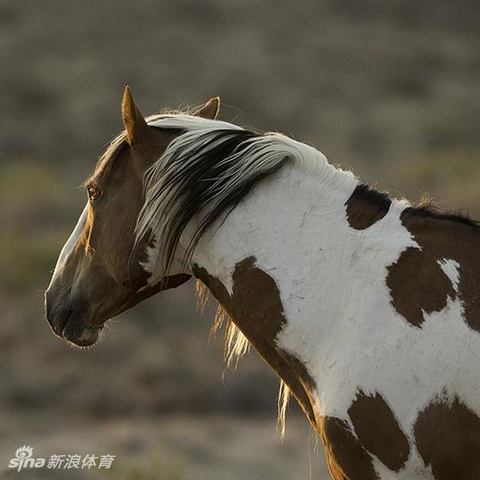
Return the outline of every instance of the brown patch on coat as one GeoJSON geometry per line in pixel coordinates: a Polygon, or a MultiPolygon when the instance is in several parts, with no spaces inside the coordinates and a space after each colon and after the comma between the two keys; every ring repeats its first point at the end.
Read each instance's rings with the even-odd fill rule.
{"type": "Polygon", "coordinates": [[[357,397],[348,410],[348,413],[353,425],[356,434],[361,445],[374,455],[391,470],[397,472],[405,465],[410,453],[410,447],[406,436],[399,425],[391,409],[380,394],[376,393],[374,396],[370,396],[359,390],[357,397]]]}
{"type": "Polygon", "coordinates": [[[364,230],[383,218],[387,213],[392,202],[390,198],[384,193],[378,192],[365,185],[358,185],[346,203],[346,212],[349,225],[356,230],[364,230]]]}
{"type": "Polygon", "coordinates": [[[331,475],[336,480],[379,480],[375,471],[372,458],[352,432],[347,422],[334,417],[324,417],[321,427],[321,434],[325,448],[327,461],[331,475]]]}
{"type": "Polygon", "coordinates": [[[428,312],[438,311],[445,307],[448,297],[452,298],[459,297],[463,303],[466,323],[474,330],[480,331],[480,229],[478,223],[458,215],[441,214],[428,208],[412,208],[404,209],[401,215],[401,222],[408,230],[422,249],[407,249],[395,264],[390,267],[387,283],[391,291],[393,306],[411,323],[419,327],[424,319],[421,310],[428,312]],[[458,291],[455,293],[451,282],[438,264],[446,260],[454,260],[459,266],[459,274],[458,291]]]}
{"type": "Polygon", "coordinates": [[[202,267],[194,266],[194,275],[206,285],[233,321],[255,348],[263,359],[267,362],[282,379],[292,392],[312,425],[316,428],[316,419],[311,400],[315,384],[302,363],[292,355],[279,348],[275,343],[275,339],[286,323],[283,307],[278,288],[274,280],[265,272],[256,266],[254,257],[248,257],[236,265],[232,278],[233,284],[232,296],[230,295],[224,285],[216,278],[212,276],[202,267]]]}
{"type": "Polygon", "coordinates": [[[386,282],[392,296],[392,303],[396,310],[400,314],[412,325],[420,327],[424,320],[424,312],[429,313],[442,311],[446,306],[448,297],[455,298],[455,292],[451,281],[437,262],[436,258],[417,248],[408,247],[400,256],[396,263],[389,267],[386,282]]]}
{"type": "Polygon", "coordinates": [[[480,478],[480,418],[456,397],[453,402],[449,403],[439,400],[431,402],[419,415],[414,426],[414,433],[418,452],[428,467],[429,465],[436,480],[476,480],[480,478]]]}

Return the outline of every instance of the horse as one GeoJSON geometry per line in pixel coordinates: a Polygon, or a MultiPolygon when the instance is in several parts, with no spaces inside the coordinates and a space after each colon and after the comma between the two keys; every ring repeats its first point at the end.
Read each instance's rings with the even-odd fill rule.
{"type": "Polygon", "coordinates": [[[291,392],[323,442],[331,477],[336,480],[472,480],[480,477],[480,224],[460,214],[442,212],[429,205],[413,205],[366,186],[351,173],[334,166],[317,149],[277,133],[261,133],[216,119],[221,101],[216,96],[192,113],[158,114],[145,119],[134,102],[130,89],[126,87],[121,105],[125,130],[108,147],[84,185],[88,203],[60,254],[45,296],[46,316],[55,335],[81,348],[96,343],[106,321],[153,295],[197,278],[200,294],[211,293],[220,304],[215,329],[226,314],[229,356],[240,355],[251,345],[283,381],[283,401],[291,392]]]}

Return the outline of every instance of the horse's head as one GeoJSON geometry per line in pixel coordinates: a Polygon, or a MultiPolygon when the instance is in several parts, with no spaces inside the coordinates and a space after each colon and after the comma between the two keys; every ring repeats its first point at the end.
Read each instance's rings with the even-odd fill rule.
{"type": "MultiPolygon", "coordinates": [[[[138,215],[143,204],[143,181],[145,172],[152,163],[162,155],[168,145],[181,132],[149,126],[135,105],[127,86],[122,103],[122,114],[126,130],[112,144],[102,157],[95,170],[85,183],[88,202],[73,232],[60,253],[53,276],[45,296],[46,316],[55,334],[78,346],[87,346],[95,343],[106,321],[159,291],[178,286],[188,280],[189,276],[179,271],[152,281],[151,273],[145,265],[148,259],[149,238],[135,239],[135,229],[138,215]]],[[[194,114],[213,119],[218,113],[219,102],[217,97],[209,101],[194,114]]]]}

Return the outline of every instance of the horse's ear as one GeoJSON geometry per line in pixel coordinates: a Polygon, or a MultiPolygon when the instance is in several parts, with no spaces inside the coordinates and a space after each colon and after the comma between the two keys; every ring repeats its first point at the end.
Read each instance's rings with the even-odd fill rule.
{"type": "Polygon", "coordinates": [[[129,86],[126,86],[124,92],[122,103],[122,116],[127,135],[127,140],[130,145],[133,146],[138,143],[141,138],[147,134],[148,130],[148,126],[143,116],[135,104],[129,86]]]}
{"type": "Polygon", "coordinates": [[[215,119],[219,113],[220,105],[220,99],[218,96],[212,98],[208,101],[194,113],[195,116],[199,116],[208,119],[215,119]]]}

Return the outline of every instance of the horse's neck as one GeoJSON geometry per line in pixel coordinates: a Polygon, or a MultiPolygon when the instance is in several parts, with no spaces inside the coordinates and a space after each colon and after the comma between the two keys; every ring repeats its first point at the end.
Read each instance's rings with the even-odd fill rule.
{"type": "Polygon", "coordinates": [[[363,230],[353,228],[347,217],[347,204],[359,183],[349,172],[337,171],[326,181],[314,172],[306,172],[297,165],[287,165],[278,172],[260,182],[230,214],[225,221],[213,226],[200,242],[194,254],[192,263],[201,267],[214,277],[232,294],[234,274],[237,266],[247,259],[254,259],[255,266],[271,277],[279,291],[284,311],[290,322],[294,318],[299,327],[317,329],[319,324],[326,325],[332,319],[319,317],[320,312],[331,313],[340,307],[339,302],[344,293],[346,284],[363,283],[372,272],[372,262],[385,265],[391,263],[405,244],[412,244],[411,237],[401,223],[399,216],[405,205],[394,202],[382,221],[363,230]],[[393,239],[389,238],[392,230],[396,232],[393,239]]]}
{"type": "Polygon", "coordinates": [[[318,283],[318,272],[308,271],[312,260],[317,258],[319,252],[328,245],[341,245],[342,231],[335,225],[345,222],[346,204],[358,183],[351,173],[338,171],[326,181],[318,177],[315,172],[306,172],[304,168],[294,165],[285,165],[280,171],[261,181],[228,216],[225,221],[221,220],[205,235],[196,249],[192,262],[205,268],[222,282],[231,294],[232,284],[232,276],[236,265],[246,258],[254,257],[259,268],[266,268],[279,286],[291,277],[313,275],[313,284],[318,283]]]}
{"type": "MultiPolygon", "coordinates": [[[[318,361],[314,354],[331,344],[331,330],[339,327],[339,318],[346,316],[347,303],[343,301],[346,295],[362,295],[362,282],[371,282],[369,266],[380,254],[387,258],[393,245],[386,243],[380,227],[369,234],[352,228],[347,219],[347,203],[358,184],[353,175],[340,171],[334,172],[326,182],[313,172],[306,173],[299,165],[285,167],[259,184],[230,214],[225,221],[212,228],[199,244],[193,258],[196,269],[195,274],[204,281],[238,326],[265,359],[289,385],[313,423],[310,399],[314,386],[318,361]],[[366,256],[362,249],[367,243],[366,256]]],[[[382,221],[384,229],[400,227],[398,209],[404,207],[396,205],[382,221]]],[[[411,238],[406,234],[398,243],[403,245],[411,238]]],[[[389,259],[381,258],[384,264],[389,259]]]]}

